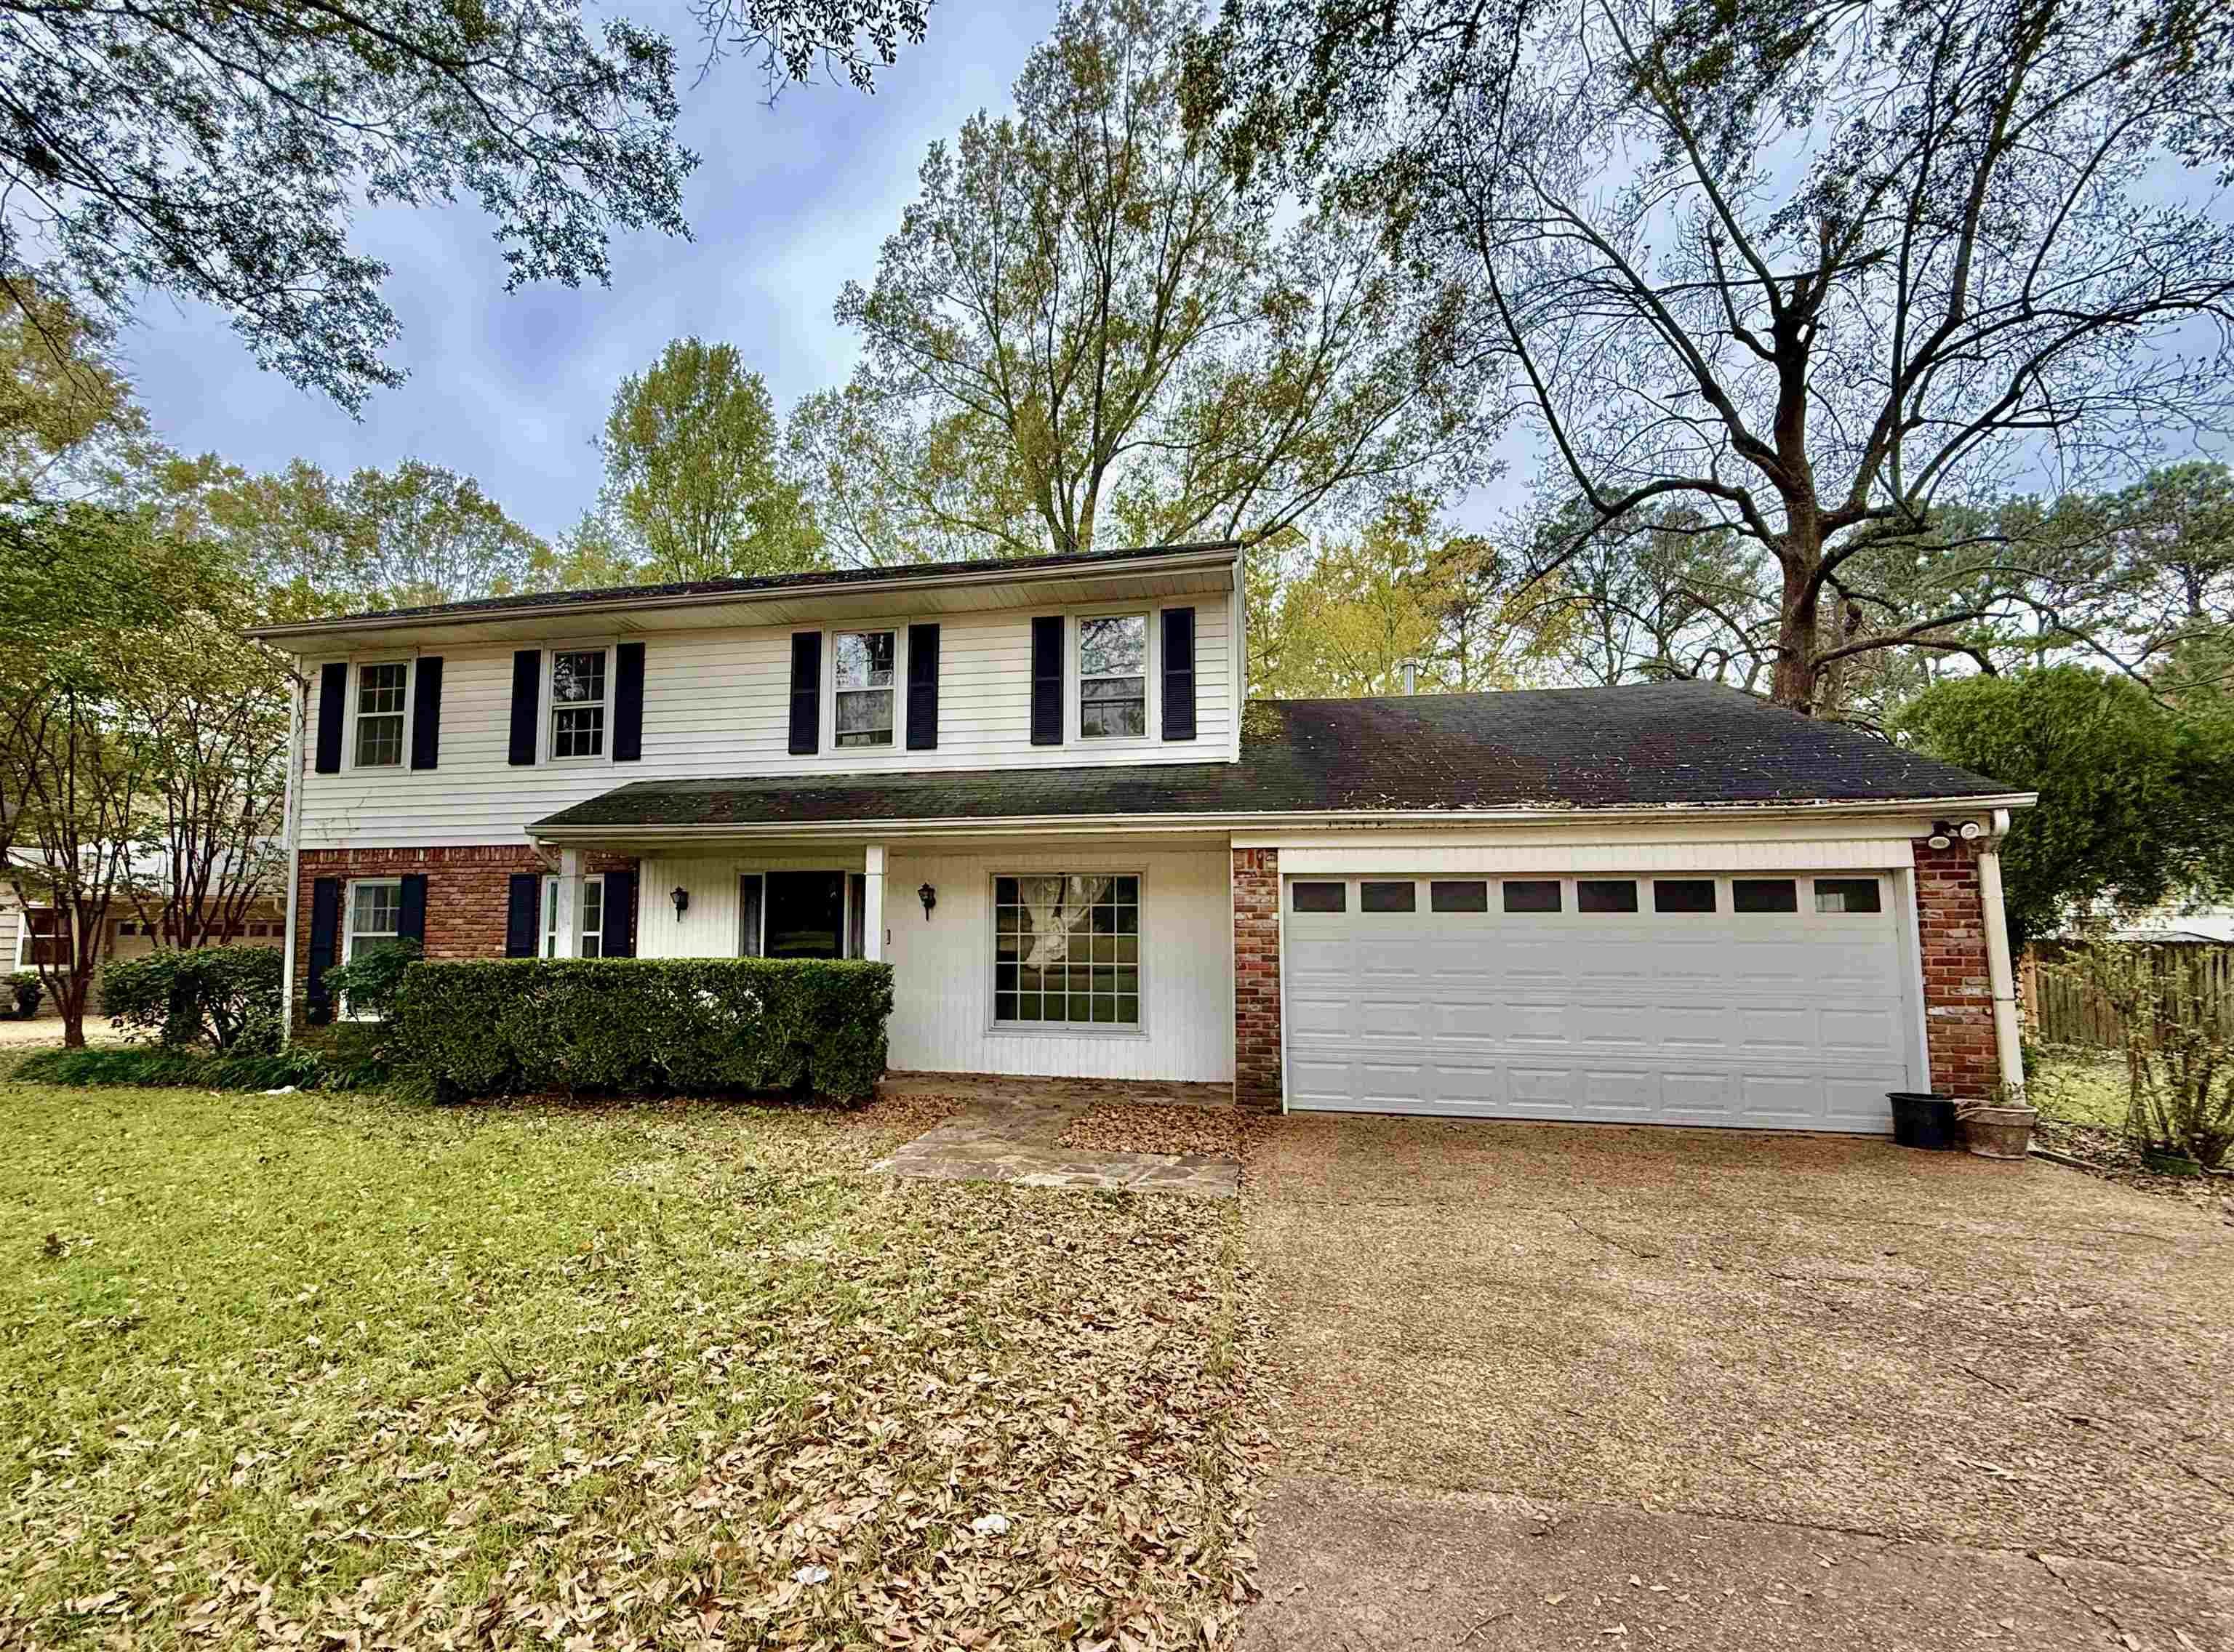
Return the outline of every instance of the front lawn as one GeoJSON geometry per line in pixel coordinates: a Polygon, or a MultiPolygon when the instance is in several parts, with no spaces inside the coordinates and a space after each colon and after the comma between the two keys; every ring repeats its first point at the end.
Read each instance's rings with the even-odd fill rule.
{"type": "Polygon", "coordinates": [[[1227,1641],[1247,1584],[1249,1507],[1263,1457],[1255,1288],[1241,1264],[1238,1211],[1223,1203],[885,1182],[859,1169],[928,1120],[708,1106],[435,1109],[372,1095],[241,1095],[0,1085],[0,1643],[630,1645],[1043,1645],[1117,1636],[1142,1646],[1227,1641]]]}

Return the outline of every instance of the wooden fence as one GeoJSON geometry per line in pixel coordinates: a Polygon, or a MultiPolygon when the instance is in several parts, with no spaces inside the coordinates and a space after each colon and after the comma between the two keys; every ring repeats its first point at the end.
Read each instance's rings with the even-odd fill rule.
{"type": "MultiPolygon", "coordinates": [[[[2125,1036],[2124,1022],[2097,990],[2054,968],[2073,948],[2069,943],[2040,942],[2028,949],[2023,961],[2022,988],[2031,1036],[2041,1042],[2122,1048],[2125,1036]]],[[[2183,974],[2191,990],[2222,1036],[2234,1042],[2234,944],[2139,941],[2111,943],[2146,955],[2157,970],[2183,974]]]]}

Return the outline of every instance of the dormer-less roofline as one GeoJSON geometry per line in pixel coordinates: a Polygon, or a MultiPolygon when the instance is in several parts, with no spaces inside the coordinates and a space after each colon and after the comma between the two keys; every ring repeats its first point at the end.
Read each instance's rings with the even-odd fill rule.
{"type": "Polygon", "coordinates": [[[1103,571],[1140,576],[1231,565],[1244,547],[1238,539],[1030,558],[817,571],[762,578],[533,594],[356,614],[256,628],[249,636],[273,642],[323,639],[427,628],[565,619],[585,615],[638,613],[888,592],[1068,579],[1103,571]]]}

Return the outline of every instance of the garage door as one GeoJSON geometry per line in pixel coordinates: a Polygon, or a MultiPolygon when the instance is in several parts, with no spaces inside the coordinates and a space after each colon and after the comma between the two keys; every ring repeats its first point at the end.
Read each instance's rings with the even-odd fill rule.
{"type": "Polygon", "coordinates": [[[1772,877],[1293,878],[1285,883],[1284,927],[1289,1106],[1297,1108],[1568,1120],[1889,1132],[1888,1091],[1911,1087],[1914,1021],[1891,878],[1859,874],[1772,877]]]}

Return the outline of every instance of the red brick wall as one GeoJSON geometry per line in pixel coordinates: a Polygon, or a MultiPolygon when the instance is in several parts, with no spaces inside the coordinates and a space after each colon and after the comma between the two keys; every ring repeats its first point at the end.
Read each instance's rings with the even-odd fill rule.
{"type": "Polygon", "coordinates": [[[2000,1081],[1976,847],[1957,839],[1946,850],[1935,850],[1920,839],[1913,846],[1927,1035],[1933,1089],[1967,1099],[1989,1097],[2000,1081]]]}
{"type": "Polygon", "coordinates": [[[1282,1100],[1282,1040],[1279,958],[1279,880],[1277,849],[1238,849],[1231,851],[1235,1038],[1234,1098],[1237,1105],[1261,1111],[1279,1111],[1282,1100]]]}
{"type": "MultiPolygon", "coordinates": [[[[556,872],[558,856],[525,844],[400,849],[303,850],[300,854],[295,940],[297,999],[304,988],[315,879],[324,877],[351,878],[422,873],[428,878],[425,956],[439,959],[496,958],[504,956],[511,875],[517,872],[556,872]]],[[[591,854],[585,858],[585,872],[624,870],[636,863],[623,856],[591,854]]]]}

